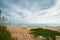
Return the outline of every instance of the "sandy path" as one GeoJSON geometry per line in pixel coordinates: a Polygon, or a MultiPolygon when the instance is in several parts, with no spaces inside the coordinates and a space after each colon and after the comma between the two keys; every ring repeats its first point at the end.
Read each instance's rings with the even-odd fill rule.
{"type": "Polygon", "coordinates": [[[14,37],[18,37],[19,40],[21,39],[22,40],[33,40],[33,39],[29,33],[29,28],[26,29],[25,27],[18,27],[14,26],[16,27],[8,27],[8,29],[14,37]]]}

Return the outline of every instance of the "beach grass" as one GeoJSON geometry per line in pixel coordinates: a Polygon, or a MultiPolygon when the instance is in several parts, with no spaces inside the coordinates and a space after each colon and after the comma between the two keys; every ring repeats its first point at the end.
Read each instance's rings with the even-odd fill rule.
{"type": "Polygon", "coordinates": [[[56,40],[56,36],[60,36],[60,32],[51,30],[50,29],[38,28],[34,28],[36,29],[32,29],[30,30],[30,34],[32,34],[36,39],[38,36],[42,36],[46,39],[44,40],[51,40],[49,39],[54,40],[56,40]]]}

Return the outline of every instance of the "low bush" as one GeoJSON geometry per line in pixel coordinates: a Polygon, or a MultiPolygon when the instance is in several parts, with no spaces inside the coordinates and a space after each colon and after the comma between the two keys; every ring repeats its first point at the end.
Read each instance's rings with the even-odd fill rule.
{"type": "Polygon", "coordinates": [[[0,25],[0,40],[13,40],[14,39],[11,35],[9,31],[8,31],[6,26],[4,26],[0,25]]]}
{"type": "Polygon", "coordinates": [[[7,29],[7,27],[3,25],[0,25],[0,29],[7,29]]]}
{"type": "Polygon", "coordinates": [[[56,40],[56,36],[60,36],[60,32],[55,31],[47,29],[39,28],[34,28],[36,29],[32,29],[30,30],[30,34],[31,34],[35,37],[37,38],[38,36],[42,36],[46,38],[46,40],[50,40],[51,37],[51,40],[56,40]]]}

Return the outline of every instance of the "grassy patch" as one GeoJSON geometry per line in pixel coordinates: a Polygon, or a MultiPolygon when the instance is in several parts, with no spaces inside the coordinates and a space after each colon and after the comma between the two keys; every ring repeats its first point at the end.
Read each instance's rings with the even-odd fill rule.
{"type": "Polygon", "coordinates": [[[9,31],[8,31],[6,26],[4,26],[0,25],[0,40],[15,40],[11,35],[9,31]]]}
{"type": "Polygon", "coordinates": [[[55,31],[47,29],[39,28],[34,28],[36,29],[32,29],[30,30],[30,34],[32,34],[36,39],[38,36],[42,36],[46,38],[45,40],[50,40],[51,37],[51,40],[56,40],[56,36],[60,36],[60,32],[55,31]]]}

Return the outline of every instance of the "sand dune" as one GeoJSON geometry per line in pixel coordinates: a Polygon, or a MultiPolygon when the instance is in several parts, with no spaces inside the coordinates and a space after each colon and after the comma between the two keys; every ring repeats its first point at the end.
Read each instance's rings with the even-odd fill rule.
{"type": "MultiPolygon", "coordinates": [[[[35,38],[31,37],[33,36],[29,34],[30,29],[34,28],[38,28],[37,27],[33,27],[25,26],[7,26],[8,29],[11,33],[13,37],[17,37],[18,39],[19,40],[35,40],[35,38]]],[[[60,32],[60,28],[55,28],[45,27],[41,27],[44,28],[53,30],[58,31],[60,32]]],[[[57,37],[57,40],[60,40],[60,37],[57,37]]],[[[41,37],[40,39],[36,39],[38,40],[42,40],[41,37]]]]}

